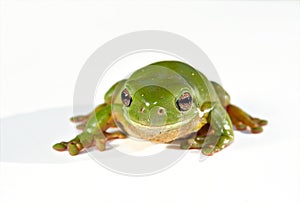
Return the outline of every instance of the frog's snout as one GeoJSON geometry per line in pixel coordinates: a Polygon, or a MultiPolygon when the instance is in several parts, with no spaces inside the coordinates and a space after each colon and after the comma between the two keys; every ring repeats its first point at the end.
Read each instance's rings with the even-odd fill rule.
{"type": "Polygon", "coordinates": [[[179,121],[181,113],[177,110],[176,105],[176,98],[173,93],[166,89],[162,87],[154,85],[148,85],[136,91],[133,95],[131,100],[131,104],[128,106],[125,105],[124,109],[127,115],[126,117],[132,121],[147,126],[153,126],[160,127],[175,123],[179,121]]]}
{"type": "Polygon", "coordinates": [[[149,112],[150,127],[151,126],[164,126],[166,124],[167,120],[167,113],[165,108],[157,106],[154,106],[149,112]]]}

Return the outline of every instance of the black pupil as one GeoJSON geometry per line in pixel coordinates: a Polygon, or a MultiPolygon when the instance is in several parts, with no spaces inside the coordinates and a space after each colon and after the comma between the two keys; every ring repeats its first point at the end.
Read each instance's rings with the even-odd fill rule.
{"type": "Polygon", "coordinates": [[[132,99],[127,89],[124,89],[121,94],[121,99],[124,105],[126,106],[130,106],[132,99]]]}

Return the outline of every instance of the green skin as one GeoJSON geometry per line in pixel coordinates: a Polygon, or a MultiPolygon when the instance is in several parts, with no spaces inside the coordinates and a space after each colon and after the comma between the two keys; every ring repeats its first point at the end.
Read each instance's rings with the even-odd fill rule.
{"type": "Polygon", "coordinates": [[[106,141],[114,139],[123,138],[131,136],[159,143],[169,143],[173,141],[180,142],[181,149],[200,149],[204,155],[211,155],[223,149],[232,143],[234,139],[233,126],[238,130],[249,130],[253,133],[257,133],[262,132],[262,126],[267,124],[267,121],[252,117],[239,108],[230,103],[230,97],[227,93],[220,85],[215,82],[209,81],[202,73],[185,63],[177,61],[161,61],[149,65],[134,72],[128,79],[120,81],[111,87],[105,95],[104,100],[106,102],[98,106],[95,110],[88,114],[83,116],[76,116],[71,118],[72,122],[78,123],[77,128],[83,131],[73,139],[67,142],[61,142],[52,146],[56,151],[63,151],[68,150],[71,155],[77,155],[82,150],[95,145],[101,151],[105,150],[106,141]],[[187,109],[181,109],[178,103],[179,99],[184,93],[189,93],[192,99],[188,105],[187,109]],[[125,89],[130,96],[126,103],[121,95],[125,89]],[[107,130],[118,126],[121,131],[108,133],[107,130]]]}

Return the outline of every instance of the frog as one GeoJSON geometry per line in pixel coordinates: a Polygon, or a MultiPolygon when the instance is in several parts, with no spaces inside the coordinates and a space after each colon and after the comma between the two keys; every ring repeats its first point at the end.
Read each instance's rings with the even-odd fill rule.
{"type": "Polygon", "coordinates": [[[186,150],[189,149],[199,149],[203,155],[210,156],[222,150],[233,143],[234,139],[234,130],[255,134],[263,132],[263,126],[267,125],[267,120],[253,117],[237,106],[232,104],[230,96],[224,88],[218,83],[210,80],[201,72],[187,63],[174,60],[170,61],[158,61],[145,66],[135,71],[126,79],[121,80],[114,84],[104,95],[104,103],[99,105],[92,111],[84,115],[73,116],[69,119],[75,124],[80,133],[72,139],[68,141],[62,141],[53,145],[53,149],[60,151],[68,151],[71,156],[79,154],[84,150],[94,147],[100,151],[104,151],[108,142],[115,139],[123,139],[131,137],[155,143],[178,143],[178,149],[186,150]]]}

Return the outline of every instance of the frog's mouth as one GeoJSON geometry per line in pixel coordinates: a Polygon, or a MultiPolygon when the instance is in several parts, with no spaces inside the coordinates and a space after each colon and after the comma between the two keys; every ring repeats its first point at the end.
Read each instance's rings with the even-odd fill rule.
{"type": "Polygon", "coordinates": [[[127,125],[126,129],[124,129],[127,133],[129,135],[134,137],[143,139],[159,143],[167,143],[179,138],[183,137],[194,132],[198,130],[199,123],[199,119],[201,119],[197,116],[193,116],[195,117],[187,119],[182,119],[181,121],[171,124],[169,124],[161,126],[155,126],[147,125],[136,122],[129,118],[128,118],[126,114],[125,115],[125,119],[127,123],[127,125]]]}

